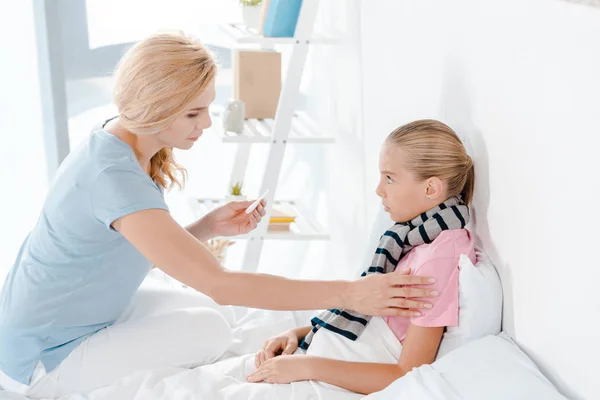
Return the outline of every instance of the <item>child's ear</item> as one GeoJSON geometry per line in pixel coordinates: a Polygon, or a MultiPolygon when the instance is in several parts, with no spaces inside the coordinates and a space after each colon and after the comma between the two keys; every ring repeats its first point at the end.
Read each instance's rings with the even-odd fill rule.
{"type": "Polygon", "coordinates": [[[440,200],[443,195],[444,189],[444,185],[442,180],[437,177],[431,177],[426,182],[426,190],[425,195],[428,200],[440,200]]]}

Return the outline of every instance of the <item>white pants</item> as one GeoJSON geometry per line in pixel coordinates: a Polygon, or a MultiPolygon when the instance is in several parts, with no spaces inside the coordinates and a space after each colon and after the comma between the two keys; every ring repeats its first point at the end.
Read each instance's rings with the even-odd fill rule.
{"type": "Polygon", "coordinates": [[[231,327],[234,322],[234,314],[232,309],[220,306],[206,296],[191,290],[182,290],[146,287],[142,287],[135,296],[130,307],[116,323],[90,336],[83,342],[54,370],[32,384],[26,394],[30,398],[41,398],[56,397],[89,391],[100,387],[109,385],[135,371],[167,367],[185,367],[189,368],[209,363],[220,357],[230,346],[232,342],[231,327]]]}

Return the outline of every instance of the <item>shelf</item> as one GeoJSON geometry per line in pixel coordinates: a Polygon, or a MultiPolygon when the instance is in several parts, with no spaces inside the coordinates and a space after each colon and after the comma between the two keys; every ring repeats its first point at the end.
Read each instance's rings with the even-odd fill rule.
{"type": "MultiPolygon", "coordinates": [[[[252,29],[248,29],[243,23],[226,23],[220,26],[234,42],[241,44],[258,44],[264,46],[272,46],[280,44],[293,44],[297,42],[297,39],[292,37],[264,37],[252,29]]],[[[339,38],[332,35],[320,34],[310,39],[310,43],[319,44],[334,44],[339,42],[339,38]]]]}
{"type": "MultiPolygon", "coordinates": [[[[317,221],[308,217],[306,210],[294,201],[274,201],[274,206],[285,212],[289,212],[296,216],[295,222],[291,224],[289,232],[268,232],[263,236],[257,236],[253,233],[231,237],[231,239],[238,240],[248,239],[254,237],[265,239],[284,240],[328,240],[329,236],[317,221]]],[[[190,198],[190,206],[195,214],[195,218],[200,218],[217,207],[225,204],[225,200],[221,199],[208,199],[190,198]]]]}
{"type": "MultiPolygon", "coordinates": [[[[272,141],[271,136],[274,124],[274,119],[265,119],[261,120],[255,119],[249,119],[245,121],[244,132],[240,134],[234,132],[226,131],[222,128],[223,124],[219,113],[213,113],[213,125],[210,129],[219,135],[224,143],[268,143],[272,141]]],[[[291,131],[286,141],[288,143],[331,143],[336,140],[332,137],[323,135],[314,121],[309,118],[304,112],[296,112],[292,121],[291,131]]]]}

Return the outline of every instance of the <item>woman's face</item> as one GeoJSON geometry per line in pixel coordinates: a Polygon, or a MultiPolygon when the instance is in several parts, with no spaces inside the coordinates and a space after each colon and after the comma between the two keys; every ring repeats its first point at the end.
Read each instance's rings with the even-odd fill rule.
{"type": "Polygon", "coordinates": [[[433,178],[422,181],[418,180],[415,175],[406,169],[407,162],[407,158],[403,150],[398,146],[386,142],[381,149],[379,166],[380,170],[380,180],[376,190],[376,194],[381,197],[385,211],[389,213],[391,219],[396,222],[407,222],[438,204],[431,196],[435,191],[432,186],[442,182],[438,178],[433,178]],[[429,195],[430,199],[426,199],[429,195]]]}
{"type": "Polygon", "coordinates": [[[165,147],[171,147],[184,150],[190,149],[202,134],[203,130],[211,127],[212,121],[209,112],[209,106],[214,101],[216,93],[215,88],[215,83],[213,79],[199,98],[188,105],[185,112],[177,118],[169,128],[156,134],[165,147]]]}

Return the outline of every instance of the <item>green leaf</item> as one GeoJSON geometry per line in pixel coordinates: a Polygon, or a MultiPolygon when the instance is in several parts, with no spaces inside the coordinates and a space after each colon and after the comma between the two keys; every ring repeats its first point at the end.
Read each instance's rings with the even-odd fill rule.
{"type": "Polygon", "coordinates": [[[240,4],[241,4],[244,6],[257,6],[261,4],[262,2],[262,0],[240,0],[240,4]]]}

